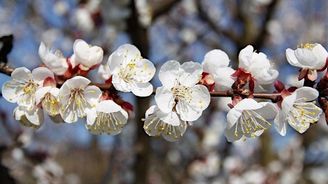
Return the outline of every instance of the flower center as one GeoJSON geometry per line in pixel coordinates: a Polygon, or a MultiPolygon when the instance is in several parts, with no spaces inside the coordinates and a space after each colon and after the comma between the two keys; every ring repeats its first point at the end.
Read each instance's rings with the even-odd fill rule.
{"type": "Polygon", "coordinates": [[[290,112],[291,112],[290,115],[294,118],[288,117],[290,123],[295,125],[298,126],[308,126],[305,124],[310,123],[314,123],[318,121],[321,113],[321,109],[314,104],[314,102],[298,102],[294,103],[293,107],[290,112]]]}
{"type": "Polygon", "coordinates": [[[186,87],[181,85],[177,85],[179,86],[176,86],[172,88],[172,92],[174,96],[175,100],[180,101],[178,100],[183,100],[189,102],[192,100],[191,88],[190,87],[186,87]]]}
{"type": "Polygon", "coordinates": [[[306,44],[301,44],[297,47],[302,48],[303,48],[312,50],[315,46],[315,44],[309,43],[304,43],[306,44]]]}
{"type": "Polygon", "coordinates": [[[120,78],[124,80],[124,81],[128,83],[129,82],[132,80],[136,73],[135,69],[136,67],[136,63],[132,62],[130,63],[125,67],[120,69],[120,70],[118,74],[120,78]]]}
{"type": "Polygon", "coordinates": [[[244,110],[242,113],[242,114],[237,123],[235,130],[235,136],[238,136],[241,131],[242,133],[242,135],[246,135],[248,137],[255,137],[256,135],[255,133],[261,130],[264,130],[271,126],[271,123],[269,122],[256,112],[251,110],[244,110]]]}
{"type": "Polygon", "coordinates": [[[48,93],[44,96],[44,99],[42,101],[42,106],[48,113],[49,111],[49,115],[52,116],[59,114],[59,102],[52,94],[48,93]]]}
{"type": "Polygon", "coordinates": [[[92,125],[88,125],[87,128],[92,132],[96,134],[106,133],[111,134],[115,134],[119,133],[126,123],[125,118],[122,114],[121,112],[106,113],[102,112],[97,112],[97,116],[94,124],[92,125]]]}
{"type": "Polygon", "coordinates": [[[74,117],[75,115],[78,117],[84,117],[86,116],[85,109],[88,107],[90,107],[90,105],[86,100],[84,96],[84,90],[82,89],[77,88],[72,90],[71,90],[69,99],[67,103],[64,107],[64,113],[71,113],[69,112],[74,113],[74,117]]]}
{"type": "Polygon", "coordinates": [[[34,94],[36,91],[38,85],[31,80],[29,80],[25,85],[23,88],[24,93],[27,94],[34,94]]]}

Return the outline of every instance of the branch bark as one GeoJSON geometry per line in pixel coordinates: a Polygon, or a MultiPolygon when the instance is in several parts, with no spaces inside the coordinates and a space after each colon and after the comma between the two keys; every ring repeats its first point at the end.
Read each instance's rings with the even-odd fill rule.
{"type": "Polygon", "coordinates": [[[155,7],[152,14],[152,18],[154,22],[156,19],[169,12],[179,3],[182,1],[180,0],[172,0],[170,1],[166,1],[162,4],[156,8],[155,7]]]}
{"type": "Polygon", "coordinates": [[[196,0],[196,6],[198,11],[199,17],[202,20],[206,23],[207,23],[210,28],[219,36],[223,35],[230,39],[233,42],[238,43],[240,38],[234,32],[230,30],[226,30],[222,28],[215,22],[211,18],[207,12],[202,5],[201,0],[196,0]]]}
{"type": "MultiPolygon", "coordinates": [[[[134,170],[135,184],[143,184],[147,183],[149,159],[150,151],[150,141],[146,134],[143,130],[143,126],[140,126],[144,123],[141,120],[144,116],[146,110],[150,102],[150,98],[141,98],[137,97],[136,102],[136,122],[137,126],[135,146],[135,153],[136,151],[135,157],[134,170]]],[[[147,27],[143,27],[140,23],[138,18],[138,14],[136,6],[135,1],[130,1],[130,8],[131,12],[130,16],[127,20],[127,31],[130,37],[132,43],[138,48],[139,48],[143,56],[147,57],[149,53],[149,44],[148,31],[147,27]]]]}
{"type": "Polygon", "coordinates": [[[259,49],[264,46],[263,45],[268,34],[267,27],[268,24],[273,17],[275,12],[276,12],[277,5],[279,4],[279,0],[272,0],[270,4],[267,7],[266,13],[264,19],[264,20],[260,29],[259,33],[258,33],[256,38],[253,42],[254,48],[257,48],[259,49]]]}

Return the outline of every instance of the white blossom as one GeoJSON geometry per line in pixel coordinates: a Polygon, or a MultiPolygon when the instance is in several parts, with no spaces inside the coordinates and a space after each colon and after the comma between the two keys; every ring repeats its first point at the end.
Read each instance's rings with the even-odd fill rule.
{"type": "Polygon", "coordinates": [[[127,44],[120,46],[115,52],[113,52],[110,56],[106,65],[101,68],[103,72],[100,72],[105,80],[110,76],[112,76],[112,83],[115,88],[120,91],[127,92],[132,92],[134,95],[143,97],[151,95],[153,91],[153,87],[149,82],[153,77],[156,70],[152,62],[146,59],[142,58],[139,50],[135,46],[127,44]]]}
{"type": "Polygon", "coordinates": [[[230,89],[234,81],[232,74],[236,71],[230,67],[229,68],[230,60],[228,56],[224,51],[217,49],[214,50],[210,51],[204,56],[204,59],[202,63],[203,65],[204,72],[210,73],[214,77],[216,90],[225,90],[230,89]]]}
{"type": "Polygon", "coordinates": [[[83,40],[79,39],[76,39],[73,45],[74,54],[71,56],[70,60],[73,66],[73,67],[78,66],[81,70],[85,70],[85,71],[89,70],[93,67],[98,65],[102,62],[103,58],[103,51],[101,47],[95,46],[90,45],[83,40]]]}
{"type": "Polygon", "coordinates": [[[270,62],[265,54],[261,52],[258,53],[254,52],[254,48],[250,45],[249,45],[240,51],[239,56],[239,68],[241,68],[247,71],[248,72],[250,72],[255,79],[257,84],[261,85],[270,84],[274,82],[277,78],[279,74],[279,72],[273,68],[270,62]]]}
{"type": "Polygon", "coordinates": [[[276,109],[272,103],[264,102],[257,102],[253,99],[247,98],[242,100],[229,111],[227,115],[227,119],[226,136],[229,141],[234,141],[238,140],[242,138],[251,137],[255,137],[261,135],[265,129],[269,128],[272,124],[267,120],[273,119],[277,113],[276,109]]]}
{"type": "Polygon", "coordinates": [[[58,97],[61,105],[60,109],[60,113],[64,121],[68,123],[76,122],[80,116],[80,118],[86,117],[86,111],[90,109],[95,107],[98,102],[102,92],[98,87],[94,86],[88,86],[91,81],[84,77],[80,76],[76,76],[66,81],[60,88],[58,97]]]}
{"type": "Polygon", "coordinates": [[[194,121],[198,119],[201,115],[203,110],[207,108],[210,102],[210,95],[208,89],[203,85],[197,84],[201,77],[203,71],[202,67],[199,63],[191,62],[185,62],[180,66],[179,62],[171,60],[165,63],[161,68],[159,72],[159,79],[164,86],[157,88],[155,98],[158,107],[161,111],[165,113],[169,113],[175,110],[179,114],[181,119],[185,121],[194,121]]]}
{"type": "Polygon", "coordinates": [[[58,97],[59,93],[59,89],[54,86],[44,86],[46,87],[41,87],[37,90],[35,94],[36,96],[36,104],[40,104],[45,111],[51,116],[55,116],[59,114],[60,106],[59,100],[58,97]]]}
{"type": "Polygon", "coordinates": [[[57,50],[54,52],[52,51],[48,48],[46,46],[43,42],[41,42],[39,48],[39,55],[42,61],[46,66],[48,68],[57,75],[64,75],[68,68],[68,65],[66,59],[61,52],[62,51],[57,50]]]}
{"type": "Polygon", "coordinates": [[[314,101],[319,95],[318,91],[312,88],[308,87],[301,87],[294,92],[290,95],[284,98],[281,105],[281,109],[278,113],[277,117],[275,119],[275,126],[278,132],[282,135],[286,135],[287,123],[300,133],[304,133],[309,127],[311,123],[317,122],[320,118],[322,111],[319,107],[316,106],[314,101]]]}
{"type": "Polygon", "coordinates": [[[105,133],[113,135],[120,133],[122,129],[127,122],[128,118],[128,113],[112,100],[105,100],[100,102],[93,108],[88,110],[87,113],[87,124],[86,126],[89,131],[94,134],[100,134],[105,133]]]}
{"type": "Polygon", "coordinates": [[[3,86],[2,87],[2,94],[4,98],[8,101],[12,103],[16,103],[20,106],[22,106],[28,109],[30,109],[34,108],[35,102],[35,94],[37,89],[41,86],[43,86],[44,81],[49,78],[54,78],[54,74],[47,68],[43,67],[39,67],[35,69],[31,72],[31,71],[24,67],[19,67],[14,70],[11,75],[12,79],[12,80],[5,82],[3,86]]]}
{"type": "Polygon", "coordinates": [[[36,106],[31,107],[33,108],[28,108],[21,106],[17,106],[14,110],[14,116],[15,120],[19,121],[21,124],[27,127],[38,128],[43,124],[44,119],[44,115],[42,110],[36,106]]]}
{"type": "Polygon", "coordinates": [[[146,112],[145,117],[144,129],[146,133],[150,136],[158,136],[162,135],[164,139],[165,139],[172,142],[172,141],[176,141],[180,139],[186,131],[187,125],[186,121],[181,120],[177,114],[176,112],[172,112],[166,113],[162,112],[156,105],[152,105],[146,112]]]}
{"type": "Polygon", "coordinates": [[[328,54],[326,50],[322,45],[317,43],[312,44],[306,43],[308,44],[303,44],[298,48],[294,50],[290,49],[291,48],[286,49],[286,57],[289,63],[290,64],[294,66],[306,69],[311,69],[318,70],[323,68],[326,64],[326,60],[328,56],[328,54]]]}

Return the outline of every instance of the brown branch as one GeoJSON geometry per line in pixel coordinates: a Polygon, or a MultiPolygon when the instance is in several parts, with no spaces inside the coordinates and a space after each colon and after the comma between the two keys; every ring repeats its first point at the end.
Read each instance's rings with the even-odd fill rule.
{"type": "MultiPolygon", "coordinates": [[[[280,95],[279,93],[255,93],[251,96],[255,97],[253,98],[266,99],[275,101],[280,95]]],[[[230,90],[226,90],[228,91],[220,91],[210,92],[211,97],[233,97],[235,94],[230,90]]]]}
{"type": "Polygon", "coordinates": [[[279,4],[279,0],[272,0],[270,4],[267,7],[266,13],[264,19],[264,20],[255,40],[253,42],[254,47],[258,49],[260,49],[263,45],[268,34],[267,26],[270,21],[273,17],[278,4],[279,4]]]}
{"type": "Polygon", "coordinates": [[[223,35],[230,39],[232,41],[236,43],[240,42],[239,41],[239,38],[233,31],[229,30],[222,29],[217,23],[213,21],[207,12],[203,7],[201,2],[203,2],[200,0],[196,0],[196,5],[200,19],[207,23],[210,28],[219,36],[223,35]]]}
{"type": "Polygon", "coordinates": [[[159,6],[153,10],[152,17],[153,21],[160,17],[161,16],[169,12],[180,2],[182,1],[180,0],[172,0],[170,1],[164,1],[166,2],[160,5],[162,6],[159,6]]]}
{"type": "MultiPolygon", "coordinates": [[[[135,179],[134,183],[139,184],[143,184],[148,183],[148,172],[150,161],[151,150],[150,141],[147,135],[144,131],[142,126],[136,126],[136,134],[134,144],[135,161],[133,166],[133,170],[135,179]]],[[[144,57],[148,57],[150,45],[149,47],[149,37],[148,28],[141,25],[138,19],[138,14],[136,4],[136,0],[130,2],[129,6],[131,13],[127,20],[127,32],[130,38],[131,42],[139,48],[141,53],[144,57]]],[[[136,97],[136,110],[135,114],[136,124],[140,125],[144,123],[140,120],[144,117],[144,115],[150,103],[150,98],[142,98],[136,97]]]]}
{"type": "Polygon", "coordinates": [[[0,73],[7,75],[9,75],[10,76],[14,69],[10,67],[5,63],[0,63],[0,73]]]}

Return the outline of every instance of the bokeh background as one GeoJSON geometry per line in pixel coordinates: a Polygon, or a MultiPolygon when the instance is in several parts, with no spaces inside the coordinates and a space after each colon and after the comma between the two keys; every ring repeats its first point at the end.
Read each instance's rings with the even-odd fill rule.
{"type": "MultiPolygon", "coordinates": [[[[128,93],[121,95],[135,106],[128,124],[118,136],[100,135],[91,135],[86,129],[83,120],[73,124],[56,124],[47,119],[42,127],[37,130],[22,127],[12,116],[14,105],[0,98],[0,183],[47,184],[93,184],[122,183],[155,184],[186,183],[205,184],[282,183],[286,184],[303,183],[328,184],[328,128],[323,120],[313,126],[302,136],[289,128],[286,137],[280,137],[273,128],[258,138],[228,144],[224,136],[224,130],[226,123],[227,99],[213,99],[211,105],[199,120],[189,127],[183,139],[175,143],[171,143],[159,138],[149,137],[144,133],[141,120],[146,109],[153,103],[152,98],[136,98],[128,93]]],[[[290,85],[297,85],[297,69],[288,66],[285,57],[285,48],[294,48],[301,43],[318,42],[327,48],[328,40],[328,1],[322,0],[142,0],[0,0],[0,37],[12,34],[14,38],[12,51],[8,55],[8,65],[12,67],[25,66],[32,69],[39,65],[38,48],[40,41],[60,50],[68,57],[72,54],[72,46],[75,39],[81,38],[92,44],[101,46],[105,52],[104,63],[111,52],[123,43],[132,43],[140,49],[143,56],[153,61],[158,69],[166,60],[191,61],[201,62],[205,53],[212,49],[222,49],[228,53],[234,67],[238,65],[237,57],[240,50],[250,43],[259,51],[266,53],[280,71],[279,79],[290,85]]],[[[8,80],[8,76],[0,74],[0,84],[8,80]]],[[[155,86],[161,85],[156,77],[152,81],[155,86]]],[[[97,81],[95,70],[90,76],[93,80],[97,81]]],[[[1,48],[6,44],[4,39],[0,39],[1,48]]]]}

